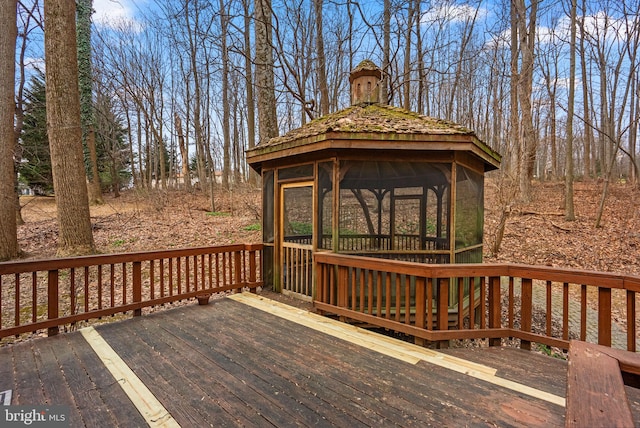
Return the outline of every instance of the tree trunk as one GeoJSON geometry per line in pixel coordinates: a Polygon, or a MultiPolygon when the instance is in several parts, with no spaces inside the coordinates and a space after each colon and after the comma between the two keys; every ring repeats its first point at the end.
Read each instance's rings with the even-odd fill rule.
{"type": "MultiPolygon", "coordinates": [[[[255,147],[255,104],[253,86],[252,53],[250,36],[251,32],[250,24],[251,20],[249,13],[249,0],[243,0],[244,20],[244,44],[245,74],[247,121],[247,141],[249,151],[255,147]]],[[[258,185],[258,175],[251,167],[249,170],[249,183],[253,186],[258,185]]]]}
{"type": "Polygon", "coordinates": [[[390,61],[390,46],[391,16],[391,0],[384,0],[383,13],[383,50],[382,54],[383,58],[382,62],[382,77],[380,83],[380,102],[385,105],[390,103],[389,94],[389,83],[390,61]]]}
{"type": "Polygon", "coordinates": [[[91,38],[91,16],[93,12],[92,0],[77,0],[77,34],[79,82],[80,94],[80,105],[83,143],[88,152],[88,168],[87,172],[89,199],[90,204],[104,204],[103,200],[98,167],[95,132],[93,97],[93,78],[91,54],[92,47],[91,38]]]}
{"type": "Polygon", "coordinates": [[[408,9],[407,14],[407,27],[405,41],[404,64],[404,79],[403,92],[404,110],[411,110],[411,41],[413,29],[414,9],[415,11],[414,2],[410,0],[407,5],[408,9]]]}
{"type": "Polygon", "coordinates": [[[515,177],[518,168],[521,146],[520,142],[521,138],[520,131],[518,97],[519,76],[518,67],[518,35],[517,16],[515,2],[511,0],[510,5],[511,30],[510,35],[510,69],[511,73],[510,86],[510,116],[509,137],[507,145],[507,154],[511,160],[508,163],[511,174],[515,177]]]}
{"type": "Polygon", "coordinates": [[[257,99],[259,130],[259,137],[260,143],[266,142],[270,139],[278,135],[278,128],[276,110],[276,104],[274,78],[274,63],[272,49],[272,12],[270,0],[259,0],[255,2],[255,28],[256,72],[257,99]]]}
{"type": "Polygon", "coordinates": [[[15,52],[17,32],[17,2],[13,0],[4,0],[0,9],[0,146],[0,261],[8,260],[17,257],[19,253],[17,235],[15,198],[16,198],[14,163],[15,140],[14,125],[15,102],[14,98],[15,72],[15,52]]]}
{"type": "Polygon", "coordinates": [[[182,123],[180,119],[179,114],[175,111],[174,116],[175,127],[178,137],[178,143],[181,156],[182,163],[181,171],[183,179],[185,189],[190,190],[191,188],[191,184],[189,166],[188,147],[184,135],[182,127],[182,123]]]}
{"type": "MultiPolygon", "coordinates": [[[[221,78],[222,82],[222,94],[223,116],[222,120],[223,140],[223,186],[225,190],[229,190],[230,186],[231,162],[231,147],[230,122],[229,83],[229,55],[227,47],[228,16],[223,12],[225,7],[223,0],[220,0],[220,35],[222,63],[222,73],[221,78]]],[[[215,168],[211,165],[212,172],[211,173],[212,179],[215,179],[215,168]]]]}
{"type": "Polygon", "coordinates": [[[323,116],[329,114],[329,92],[327,78],[323,31],[323,0],[314,0],[315,17],[316,25],[316,38],[317,72],[318,84],[320,92],[320,115],[323,116]]]}
{"type": "Polygon", "coordinates": [[[565,219],[569,221],[575,220],[574,203],[573,176],[574,172],[573,157],[573,122],[575,98],[576,55],[576,18],[577,0],[571,0],[571,4],[570,19],[571,23],[570,44],[570,70],[567,119],[567,135],[565,159],[565,219]]]}
{"type": "Polygon", "coordinates": [[[78,79],[78,68],[75,25],[75,3],[67,0],[44,0],[44,13],[46,26],[45,37],[47,126],[50,147],[59,232],[58,241],[58,255],[62,256],[95,253],[95,248],[91,226],[83,156],[78,79]]]}
{"type": "Polygon", "coordinates": [[[522,146],[520,150],[520,168],[519,172],[520,196],[522,201],[529,202],[532,197],[531,181],[533,177],[533,168],[535,163],[536,143],[535,129],[533,124],[532,97],[535,33],[537,6],[537,0],[532,0],[528,24],[526,17],[526,8],[523,0],[514,1],[516,6],[520,50],[522,54],[521,70],[518,88],[518,95],[522,116],[522,146]]]}

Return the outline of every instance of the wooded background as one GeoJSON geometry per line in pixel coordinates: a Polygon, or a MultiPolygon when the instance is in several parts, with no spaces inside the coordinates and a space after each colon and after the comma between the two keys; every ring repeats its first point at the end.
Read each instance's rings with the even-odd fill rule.
{"type": "MultiPolygon", "coordinates": [[[[640,46],[640,0],[565,0],[544,3],[539,0],[454,1],[384,0],[370,1],[286,0],[173,0],[144,4],[129,19],[99,19],[90,24],[92,0],[78,0],[76,21],[85,168],[92,201],[99,202],[101,191],[117,192],[125,187],[145,188],[196,187],[211,193],[212,212],[216,186],[228,188],[239,182],[256,182],[245,161],[244,151],[265,140],[349,105],[348,74],[362,59],[371,59],[383,69],[382,97],[387,103],[464,125],[504,156],[499,179],[503,185],[505,211],[511,199],[529,200],[531,180],[565,180],[567,218],[572,218],[573,179],[623,180],[638,183],[637,143],[640,114],[640,86],[638,50],[640,46]]],[[[37,71],[43,54],[43,3],[60,0],[20,0],[17,4],[15,159],[25,185],[43,192],[52,191],[43,111],[44,77],[37,71]]]]}

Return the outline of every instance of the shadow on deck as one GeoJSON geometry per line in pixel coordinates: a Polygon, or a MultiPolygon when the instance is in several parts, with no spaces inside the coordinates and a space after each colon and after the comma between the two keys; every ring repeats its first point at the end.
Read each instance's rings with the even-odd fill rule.
{"type": "Polygon", "coordinates": [[[95,330],[149,390],[133,401],[124,393],[123,385],[136,385],[124,374],[115,379],[80,331],[0,348],[0,391],[12,390],[12,405],[69,405],[70,426],[137,426],[176,423],[182,426],[308,426],[437,425],[564,426],[567,363],[563,361],[516,349],[502,348],[429,350],[342,324],[342,330],[333,321],[263,298],[241,294],[214,301],[207,306],[187,306],[124,321],[98,326],[95,330]],[[134,402],[148,403],[155,396],[161,409],[138,409],[134,402]]]}

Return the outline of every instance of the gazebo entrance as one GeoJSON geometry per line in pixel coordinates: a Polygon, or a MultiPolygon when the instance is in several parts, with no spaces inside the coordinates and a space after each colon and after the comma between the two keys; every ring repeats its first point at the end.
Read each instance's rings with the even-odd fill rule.
{"type": "Polygon", "coordinates": [[[315,218],[313,182],[305,182],[282,184],[280,187],[281,195],[280,199],[281,203],[281,233],[280,260],[282,260],[281,279],[282,293],[291,293],[302,299],[311,300],[313,293],[313,261],[312,256],[315,218]]]}

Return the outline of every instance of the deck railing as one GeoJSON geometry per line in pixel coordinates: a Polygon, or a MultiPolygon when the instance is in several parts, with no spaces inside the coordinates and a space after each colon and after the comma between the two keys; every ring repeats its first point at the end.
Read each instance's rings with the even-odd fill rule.
{"type": "Polygon", "coordinates": [[[637,327],[639,321],[636,304],[640,290],[640,277],[636,276],[549,267],[511,264],[466,264],[432,265],[319,252],[314,254],[317,284],[314,305],[318,310],[352,320],[414,336],[418,339],[437,342],[444,347],[451,339],[488,339],[490,345],[499,345],[502,338],[520,338],[522,348],[530,349],[532,342],[568,350],[571,338],[636,351],[637,327]],[[449,297],[455,294],[468,296],[452,304],[449,297]]]}
{"type": "Polygon", "coordinates": [[[45,329],[52,335],[57,333],[60,326],[130,311],[136,316],[141,314],[143,308],[191,298],[199,295],[245,288],[254,289],[262,284],[261,265],[262,244],[246,245],[235,245],[133,253],[0,263],[0,338],[45,329]]]}

